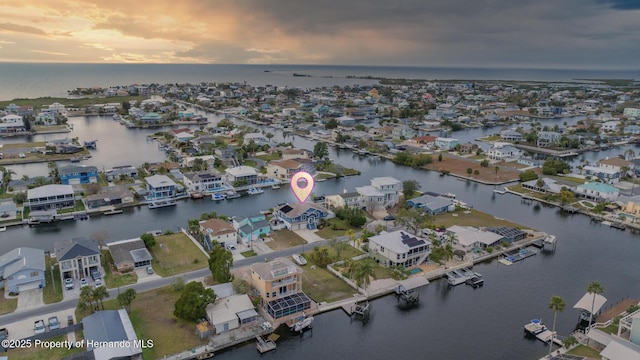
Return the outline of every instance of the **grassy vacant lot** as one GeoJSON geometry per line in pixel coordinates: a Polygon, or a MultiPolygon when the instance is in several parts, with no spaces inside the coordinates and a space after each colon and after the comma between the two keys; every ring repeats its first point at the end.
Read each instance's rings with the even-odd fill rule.
{"type": "MultiPolygon", "coordinates": [[[[80,353],[86,349],[81,347],[69,349],[65,348],[56,348],[50,349],[32,346],[31,348],[22,348],[12,349],[8,354],[10,359],[32,360],[49,359],[61,359],[72,354],[80,353]]],[[[56,342],[61,342],[67,339],[66,335],[62,335],[45,340],[47,341],[56,342]]],[[[76,341],[79,341],[83,339],[82,335],[80,331],[76,331],[76,341]]]]}
{"type": "Polygon", "coordinates": [[[589,358],[596,359],[601,359],[601,356],[597,350],[583,345],[579,345],[567,353],[568,354],[581,356],[585,356],[589,358]]]}
{"type": "Polygon", "coordinates": [[[304,239],[292,231],[285,229],[274,231],[269,236],[273,239],[265,243],[273,250],[281,250],[295,246],[302,245],[308,243],[304,239]]]}
{"type": "Polygon", "coordinates": [[[329,219],[327,223],[323,228],[316,232],[317,235],[325,239],[331,239],[339,237],[344,236],[347,230],[352,229],[356,232],[362,231],[360,228],[353,227],[348,224],[346,220],[342,220],[337,218],[329,219]],[[333,229],[335,224],[335,230],[333,229]]]}
{"type": "Polygon", "coordinates": [[[471,208],[470,213],[466,214],[461,210],[456,210],[455,212],[438,215],[434,218],[433,223],[438,226],[449,227],[453,225],[483,227],[498,227],[502,226],[520,228],[526,228],[522,225],[502,219],[497,219],[492,215],[472,209],[471,208]]]}
{"type": "Polygon", "coordinates": [[[176,234],[164,235],[156,237],[156,244],[152,249],[154,259],[152,263],[155,272],[161,276],[170,276],[207,267],[208,262],[207,258],[199,248],[183,233],[174,233],[176,234]]]}
{"type": "Polygon", "coordinates": [[[32,128],[36,133],[41,132],[46,132],[57,131],[66,130],[68,126],[64,125],[50,125],[46,126],[33,126],[32,128]]]}
{"type": "Polygon", "coordinates": [[[487,167],[480,166],[480,162],[476,161],[443,155],[443,161],[435,161],[425,166],[426,169],[437,171],[441,171],[445,170],[458,176],[467,177],[476,180],[487,182],[501,182],[518,180],[520,172],[514,170],[503,168],[500,169],[496,175],[495,166],[491,164],[487,167]],[[470,175],[466,172],[468,168],[479,171],[479,175],[470,175]]]}
{"type": "Polygon", "coordinates": [[[243,252],[240,254],[246,258],[255,256],[258,254],[255,251],[251,250],[243,252]]]}
{"type": "MultiPolygon", "coordinates": [[[[309,261],[307,265],[303,267],[302,281],[303,285],[303,290],[307,295],[318,303],[325,302],[331,302],[350,297],[358,292],[332,274],[326,269],[316,265],[313,261],[309,261]]],[[[309,253],[305,253],[305,257],[310,258],[309,253]]]]}
{"type": "Polygon", "coordinates": [[[378,264],[371,258],[367,258],[359,260],[355,263],[366,262],[370,263],[375,273],[375,279],[380,279],[393,278],[394,274],[394,273],[391,269],[383,267],[378,264]]]}
{"type": "Polygon", "coordinates": [[[137,283],[137,275],[134,273],[125,274],[121,275],[113,272],[115,269],[110,253],[106,249],[101,251],[104,262],[105,275],[104,280],[107,288],[115,288],[137,283]]]}
{"type": "Polygon", "coordinates": [[[52,264],[57,263],[47,255],[45,259],[46,263],[46,269],[45,273],[46,285],[43,291],[43,300],[45,304],[55,303],[62,301],[63,297],[63,289],[62,287],[59,266],[55,266],[53,272],[53,280],[51,277],[51,273],[50,269],[52,264]]]}
{"type": "Polygon", "coordinates": [[[145,96],[124,96],[120,97],[103,98],[97,97],[74,99],[48,97],[44,97],[33,99],[15,99],[8,101],[0,101],[0,107],[4,108],[11,103],[13,103],[19,106],[32,106],[36,109],[40,109],[44,106],[57,102],[68,107],[84,107],[96,104],[104,104],[113,102],[117,102],[121,103],[126,101],[135,100],[139,102],[148,98],[145,96]]]}
{"type": "Polygon", "coordinates": [[[10,299],[6,299],[3,294],[1,295],[0,296],[0,315],[10,313],[16,310],[17,306],[17,298],[10,299]]]}
{"type": "Polygon", "coordinates": [[[3,144],[2,148],[3,150],[14,149],[22,149],[40,147],[45,147],[46,143],[46,142],[43,141],[41,142],[21,143],[3,144]]]}
{"type": "Polygon", "coordinates": [[[268,162],[274,160],[280,160],[281,158],[280,154],[274,153],[272,154],[257,155],[256,157],[263,160],[268,162]]]}

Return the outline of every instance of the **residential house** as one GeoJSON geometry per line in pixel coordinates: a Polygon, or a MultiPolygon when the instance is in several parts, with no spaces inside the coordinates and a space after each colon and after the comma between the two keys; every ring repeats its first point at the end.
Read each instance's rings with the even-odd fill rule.
{"type": "Polygon", "coordinates": [[[248,133],[244,135],[243,140],[243,144],[248,144],[252,141],[256,142],[254,143],[261,146],[262,145],[270,143],[263,133],[248,133]]]}
{"type": "Polygon", "coordinates": [[[67,278],[77,279],[90,277],[96,271],[100,272],[100,260],[101,254],[97,241],[81,237],[72,239],[59,241],[54,244],[54,250],[60,269],[60,275],[63,280],[67,278]]]}
{"type": "Polygon", "coordinates": [[[588,183],[581,184],[577,186],[575,192],[583,197],[597,201],[612,201],[616,199],[619,195],[619,190],[616,188],[606,184],[597,182],[586,182],[588,183]]]}
{"type": "Polygon", "coordinates": [[[361,208],[363,205],[361,195],[357,192],[345,192],[341,194],[329,195],[325,197],[325,205],[327,208],[332,210],[344,207],[357,208],[361,208]]]}
{"type": "Polygon", "coordinates": [[[87,208],[94,209],[108,206],[113,207],[121,207],[122,204],[126,204],[133,203],[135,199],[133,195],[130,191],[126,190],[120,190],[116,187],[100,193],[85,196],[85,201],[87,208]]]}
{"type": "Polygon", "coordinates": [[[442,214],[455,209],[453,202],[448,198],[440,196],[434,196],[427,194],[411,199],[407,200],[407,205],[414,208],[420,208],[424,210],[429,214],[433,216],[433,215],[442,214]]]}
{"type": "Polygon", "coordinates": [[[640,203],[638,203],[634,201],[628,201],[623,211],[628,214],[639,216],[640,214],[640,203]]]}
{"type": "Polygon", "coordinates": [[[516,228],[506,227],[491,227],[486,229],[486,230],[497,234],[503,237],[502,241],[511,243],[512,242],[521,240],[527,238],[527,233],[523,232],[523,231],[516,228]]]}
{"type": "Polygon", "coordinates": [[[447,228],[447,232],[454,240],[454,244],[466,251],[472,250],[476,248],[484,248],[493,247],[503,241],[503,236],[490,231],[469,226],[461,226],[455,225],[447,228]]]}
{"type": "Polygon", "coordinates": [[[521,151],[514,147],[509,145],[503,145],[499,146],[496,145],[487,151],[487,155],[490,160],[501,161],[512,161],[517,159],[521,155],[521,151]]]}
{"type": "Polygon", "coordinates": [[[179,129],[175,129],[170,131],[170,134],[178,141],[184,143],[189,141],[193,139],[194,138],[194,134],[192,130],[188,128],[183,128],[179,129]]]}
{"type": "Polygon", "coordinates": [[[635,167],[635,163],[622,159],[618,157],[612,157],[598,161],[598,166],[602,168],[610,169],[615,170],[621,173],[627,170],[633,170],[635,167]]]}
{"type": "Polygon", "coordinates": [[[228,160],[234,158],[236,151],[235,147],[228,145],[228,146],[221,148],[217,148],[214,150],[214,154],[218,157],[223,160],[228,160]]]}
{"type": "Polygon", "coordinates": [[[472,143],[468,142],[470,143],[461,144],[459,148],[459,154],[463,155],[468,154],[474,154],[478,151],[479,147],[477,144],[472,143]]]}
{"type": "Polygon", "coordinates": [[[289,181],[294,174],[301,171],[309,169],[302,164],[302,163],[292,159],[287,160],[269,161],[267,168],[267,175],[276,179],[285,181],[289,181]]]}
{"type": "Polygon", "coordinates": [[[351,127],[356,125],[356,121],[354,118],[344,115],[346,116],[341,116],[335,119],[337,122],[339,126],[346,127],[351,127]]]}
{"type": "Polygon", "coordinates": [[[221,219],[212,219],[200,222],[199,226],[201,235],[203,236],[205,246],[208,250],[212,249],[214,244],[217,243],[224,247],[227,244],[237,244],[237,231],[231,223],[221,219]]]}
{"type": "Polygon", "coordinates": [[[143,124],[148,125],[155,124],[159,123],[163,121],[162,115],[159,114],[154,112],[149,112],[151,113],[145,113],[141,118],[140,116],[139,121],[143,124]]]}
{"type": "Polygon", "coordinates": [[[128,314],[124,308],[119,310],[102,310],[85,317],[82,320],[84,340],[87,351],[93,353],[91,359],[98,360],[143,360],[141,344],[146,344],[149,346],[146,341],[142,340],[139,341],[128,314]],[[105,346],[100,344],[126,344],[126,346],[105,346]]]}
{"type": "Polygon", "coordinates": [[[45,255],[43,250],[26,247],[21,247],[12,250],[0,256],[0,285],[6,292],[13,293],[19,293],[22,291],[39,288],[44,288],[46,284],[45,275],[46,268],[45,261],[45,255]]]}
{"type": "Polygon", "coordinates": [[[240,187],[244,186],[253,185],[258,182],[258,173],[256,169],[250,166],[241,165],[236,167],[228,168],[225,171],[227,175],[227,181],[235,187],[240,187]]]}
{"type": "Polygon", "coordinates": [[[94,183],[98,183],[98,169],[96,166],[88,165],[67,165],[69,166],[60,167],[58,171],[61,183],[67,185],[87,184],[94,183]]]}
{"type": "Polygon", "coordinates": [[[623,111],[623,115],[629,117],[640,118],[640,109],[638,108],[625,108],[623,111]]]}
{"type": "Polygon", "coordinates": [[[107,176],[107,180],[110,182],[114,180],[126,178],[138,179],[138,170],[134,167],[130,165],[123,166],[119,166],[112,169],[106,170],[105,175],[107,176]]]}
{"type": "Polygon", "coordinates": [[[215,334],[220,334],[257,321],[259,316],[255,309],[251,300],[247,294],[240,294],[217,299],[213,304],[207,305],[206,310],[207,317],[210,323],[215,329],[215,334]]]}
{"type": "Polygon", "coordinates": [[[278,319],[299,314],[311,308],[311,301],[302,290],[302,269],[294,265],[289,259],[283,258],[279,258],[269,262],[261,262],[251,265],[250,281],[252,286],[260,296],[261,304],[269,315],[274,319],[278,319]]]}
{"type": "Polygon", "coordinates": [[[9,114],[4,116],[0,118],[0,133],[12,133],[26,131],[22,116],[17,115],[13,114],[9,114]]]}
{"type": "Polygon", "coordinates": [[[636,135],[640,134],[640,126],[636,125],[628,125],[630,126],[625,126],[623,130],[623,134],[627,135],[628,134],[632,135],[636,135]]]}
{"type": "Polygon", "coordinates": [[[612,168],[588,166],[584,166],[582,169],[582,173],[587,176],[596,177],[607,183],[613,184],[619,182],[621,175],[620,171],[612,168]]]}
{"type": "Polygon", "coordinates": [[[233,226],[237,232],[237,240],[243,244],[251,246],[251,242],[259,239],[271,233],[271,227],[269,221],[266,220],[266,216],[262,214],[254,214],[246,217],[240,216],[233,217],[233,226]]]}
{"type": "Polygon", "coordinates": [[[383,231],[379,234],[369,238],[369,254],[376,262],[385,267],[390,267],[401,266],[405,268],[419,265],[425,261],[430,251],[430,242],[424,239],[401,230],[390,232],[383,231]]]}
{"type": "Polygon", "coordinates": [[[384,194],[384,206],[386,207],[395,206],[399,201],[400,194],[403,186],[401,181],[396,179],[392,177],[379,177],[371,179],[371,185],[377,189],[384,194]]]}
{"type": "Polygon", "coordinates": [[[176,195],[177,188],[176,184],[172,179],[165,175],[156,175],[158,174],[145,178],[146,184],[146,189],[150,195],[148,197],[149,200],[171,198],[176,195]]]}
{"type": "Polygon", "coordinates": [[[184,173],[183,180],[189,192],[193,193],[204,192],[211,192],[224,189],[224,182],[222,173],[216,170],[204,170],[204,171],[184,173]]]}
{"type": "Polygon", "coordinates": [[[75,204],[75,198],[73,189],[71,185],[66,185],[52,184],[38,187],[27,191],[27,205],[32,211],[37,210],[44,210],[68,207],[73,207],[75,204]]]}
{"type": "Polygon", "coordinates": [[[537,146],[540,147],[545,147],[552,146],[558,143],[563,135],[559,133],[551,131],[540,131],[537,135],[538,137],[537,142],[537,146]]]}
{"type": "Polygon", "coordinates": [[[607,121],[601,124],[600,131],[609,132],[617,132],[620,127],[621,123],[620,121],[616,120],[610,120],[612,121],[607,121]]]}
{"type": "Polygon", "coordinates": [[[118,271],[124,272],[138,268],[145,268],[151,265],[152,256],[146,247],[144,241],[139,238],[134,238],[108,243],[107,245],[109,252],[118,271]]]}
{"type": "Polygon", "coordinates": [[[541,177],[543,178],[528,181],[521,184],[523,188],[543,193],[550,193],[557,194],[564,188],[572,189],[573,188],[564,184],[560,183],[554,179],[549,178],[545,177],[541,177]],[[539,180],[543,181],[539,184],[539,180]]]}
{"type": "Polygon", "coordinates": [[[407,125],[397,125],[399,126],[395,126],[392,132],[392,137],[395,139],[411,139],[416,137],[416,132],[414,129],[407,125]]]}
{"type": "Polygon", "coordinates": [[[300,149],[285,149],[281,151],[282,155],[282,160],[288,160],[293,159],[291,160],[302,159],[309,159],[309,154],[306,150],[300,149]]]}
{"type": "Polygon", "coordinates": [[[452,150],[459,144],[459,140],[454,138],[450,138],[438,137],[435,142],[436,147],[439,149],[448,151],[452,150]]]}
{"type": "Polygon", "coordinates": [[[286,229],[293,230],[308,229],[313,230],[317,229],[317,222],[323,218],[329,218],[331,214],[327,209],[319,205],[310,202],[302,203],[296,202],[292,204],[284,204],[274,208],[274,217],[284,222],[286,229]]]}
{"type": "Polygon", "coordinates": [[[523,139],[523,135],[519,132],[511,130],[505,130],[500,132],[500,138],[504,141],[508,141],[513,142],[522,141],[523,139]]]}

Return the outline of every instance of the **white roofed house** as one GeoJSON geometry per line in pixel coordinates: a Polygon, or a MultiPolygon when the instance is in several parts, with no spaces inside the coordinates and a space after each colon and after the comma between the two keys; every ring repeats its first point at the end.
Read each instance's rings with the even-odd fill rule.
{"type": "Polygon", "coordinates": [[[387,207],[395,206],[399,201],[399,197],[403,186],[401,181],[392,177],[380,177],[371,179],[371,185],[377,189],[384,194],[384,206],[387,207]]]}
{"type": "Polygon", "coordinates": [[[504,238],[503,236],[493,232],[469,226],[461,226],[455,225],[447,228],[447,232],[455,235],[457,241],[456,245],[466,251],[469,251],[479,247],[484,248],[492,247],[500,243],[504,238]]]}
{"type": "Polygon", "coordinates": [[[0,118],[0,133],[12,133],[26,131],[22,116],[17,115],[13,114],[9,114],[0,118]]]}
{"type": "Polygon", "coordinates": [[[418,265],[424,262],[430,251],[430,242],[427,240],[408,233],[404,231],[400,230],[398,231],[388,232],[384,231],[377,235],[369,238],[369,255],[378,263],[386,267],[394,267],[399,265],[405,268],[418,265]]]}
{"type": "Polygon", "coordinates": [[[225,171],[227,175],[227,180],[235,187],[239,187],[256,184],[258,181],[258,173],[256,169],[250,166],[241,165],[243,166],[239,166],[231,168],[227,168],[225,171]]]}
{"type": "Polygon", "coordinates": [[[46,185],[32,189],[27,190],[27,206],[30,206],[31,211],[55,209],[59,208],[72,207],[75,205],[75,198],[73,188],[71,185],[64,185],[54,184],[52,185],[46,185]]]}
{"type": "Polygon", "coordinates": [[[258,145],[263,145],[268,143],[269,142],[267,138],[261,133],[249,133],[244,135],[243,140],[243,144],[248,144],[252,141],[253,141],[258,145]]]}
{"type": "Polygon", "coordinates": [[[183,177],[183,181],[189,192],[193,193],[202,192],[210,192],[224,189],[224,182],[223,175],[216,170],[206,170],[204,171],[185,173],[183,177]]]}
{"type": "Polygon", "coordinates": [[[367,208],[368,211],[375,211],[376,209],[385,208],[385,194],[374,186],[367,185],[362,187],[355,187],[356,191],[361,197],[363,206],[367,208]]]}
{"type": "Polygon", "coordinates": [[[245,294],[241,294],[218,299],[212,304],[207,305],[206,312],[208,320],[215,329],[215,333],[218,334],[241,327],[243,325],[252,323],[257,321],[259,315],[256,311],[250,298],[245,294]]]}
{"type": "Polygon", "coordinates": [[[147,191],[150,193],[149,200],[168,198],[174,197],[176,194],[176,183],[172,179],[165,175],[153,175],[145,178],[147,185],[147,191]]]}
{"type": "Polygon", "coordinates": [[[521,155],[521,151],[514,147],[509,145],[505,145],[503,146],[495,146],[488,150],[487,155],[490,160],[503,161],[515,160],[521,155]]]}
{"type": "Polygon", "coordinates": [[[44,271],[46,271],[45,258],[44,250],[25,247],[21,247],[12,250],[0,256],[0,284],[4,290],[13,293],[17,293],[31,289],[39,288],[43,288],[46,284],[44,271]]]}

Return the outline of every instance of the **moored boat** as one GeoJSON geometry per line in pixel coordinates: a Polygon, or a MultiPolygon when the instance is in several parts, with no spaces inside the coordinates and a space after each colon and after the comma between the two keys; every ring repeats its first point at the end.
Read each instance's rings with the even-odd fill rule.
{"type": "Polygon", "coordinates": [[[211,195],[212,201],[219,201],[227,199],[225,198],[227,197],[223,194],[218,193],[214,193],[211,195]]]}
{"type": "Polygon", "coordinates": [[[232,199],[241,197],[241,194],[238,193],[234,191],[228,191],[225,195],[227,200],[228,199],[232,199]]]}
{"type": "Polygon", "coordinates": [[[259,188],[251,188],[247,190],[247,193],[250,195],[256,195],[264,193],[264,190],[259,188]]]}
{"type": "Polygon", "coordinates": [[[270,187],[275,190],[276,189],[280,189],[281,186],[278,184],[274,184],[270,187]]]}
{"type": "Polygon", "coordinates": [[[149,209],[153,209],[157,208],[173,206],[177,205],[176,201],[172,199],[166,199],[168,200],[163,200],[153,201],[148,205],[149,209]]]}
{"type": "Polygon", "coordinates": [[[532,319],[531,322],[525,325],[524,326],[525,331],[533,335],[536,335],[546,330],[546,326],[544,325],[540,319],[532,319]]]}
{"type": "Polygon", "coordinates": [[[293,323],[290,327],[291,330],[297,332],[302,332],[304,329],[312,327],[312,323],[314,319],[313,316],[305,316],[303,312],[303,315],[299,317],[297,322],[293,323]]]}

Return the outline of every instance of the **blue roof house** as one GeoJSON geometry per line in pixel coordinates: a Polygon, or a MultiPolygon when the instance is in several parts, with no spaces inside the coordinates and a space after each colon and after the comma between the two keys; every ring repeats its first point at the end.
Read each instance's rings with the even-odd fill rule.
{"type": "Polygon", "coordinates": [[[297,202],[292,205],[286,204],[279,206],[274,209],[274,215],[284,223],[287,229],[292,230],[308,229],[313,230],[317,229],[317,223],[320,219],[329,217],[330,213],[327,209],[319,205],[311,203],[297,203],[297,202]]]}
{"type": "Polygon", "coordinates": [[[447,198],[443,197],[437,197],[429,195],[422,195],[422,196],[411,199],[407,201],[408,205],[414,208],[420,208],[424,210],[431,215],[446,213],[453,204],[451,200],[447,198]]]}
{"type": "Polygon", "coordinates": [[[59,168],[59,173],[60,179],[62,184],[69,185],[83,184],[96,183],[98,182],[98,168],[94,166],[71,165],[59,168]]]}
{"type": "Polygon", "coordinates": [[[254,241],[260,238],[261,235],[264,236],[268,235],[271,231],[271,227],[269,221],[266,220],[266,216],[261,214],[256,214],[245,217],[235,217],[233,220],[233,225],[237,232],[239,241],[245,244],[249,244],[250,241],[254,241]]]}
{"type": "Polygon", "coordinates": [[[576,186],[576,193],[583,196],[583,197],[597,201],[612,201],[616,199],[619,195],[619,190],[615,187],[602,183],[597,182],[589,182],[576,186]]]}
{"type": "Polygon", "coordinates": [[[4,284],[4,289],[9,292],[17,293],[31,289],[42,288],[46,285],[45,277],[44,273],[46,269],[44,251],[40,249],[21,247],[12,250],[0,257],[0,284],[4,284]]]}

